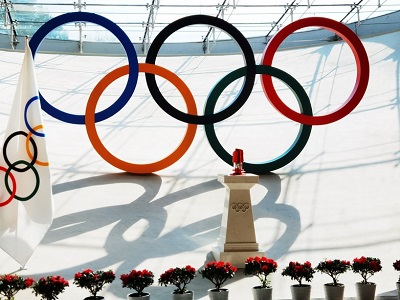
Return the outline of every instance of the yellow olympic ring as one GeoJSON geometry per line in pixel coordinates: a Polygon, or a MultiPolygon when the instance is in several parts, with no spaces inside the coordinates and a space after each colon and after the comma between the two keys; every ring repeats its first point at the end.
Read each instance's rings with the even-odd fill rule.
{"type": "MultiPolygon", "coordinates": [[[[26,141],[25,146],[26,144],[26,150],[28,155],[30,159],[33,159],[33,156],[30,150],[29,143],[29,141],[32,135],[32,132],[29,132],[27,138],[26,136],[26,141]]],[[[49,166],[49,162],[44,162],[38,160],[38,158],[35,162],[35,164],[42,166],[49,166]]],[[[33,131],[36,131],[43,128],[43,125],[38,125],[33,128],[33,131]]]]}

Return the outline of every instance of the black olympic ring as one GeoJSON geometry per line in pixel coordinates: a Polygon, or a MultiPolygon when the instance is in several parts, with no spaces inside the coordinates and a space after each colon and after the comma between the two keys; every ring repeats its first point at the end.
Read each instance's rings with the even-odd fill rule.
{"type": "Polygon", "coordinates": [[[15,193],[14,198],[20,201],[27,201],[31,199],[37,192],[39,188],[40,184],[40,177],[37,170],[36,169],[33,165],[25,161],[21,160],[19,160],[12,164],[6,172],[5,177],[5,186],[8,192],[8,193],[12,194],[13,192],[10,188],[7,179],[12,169],[15,169],[15,166],[19,164],[24,164],[34,172],[36,179],[36,184],[34,189],[31,194],[25,197],[21,197],[16,195],[15,193]]]}
{"type": "Polygon", "coordinates": [[[17,135],[24,135],[27,139],[28,135],[26,132],[22,131],[16,131],[7,137],[4,143],[3,149],[3,153],[4,159],[8,167],[18,172],[24,172],[26,171],[34,165],[37,159],[38,155],[38,151],[36,143],[32,137],[29,139],[32,144],[33,148],[33,154],[32,161],[24,168],[19,168],[15,167],[15,162],[13,165],[9,160],[7,154],[7,146],[11,139],[17,135]]]}
{"type": "Polygon", "coordinates": [[[168,114],[176,119],[186,123],[197,124],[209,124],[219,122],[231,116],[241,108],[247,100],[252,91],[255,79],[256,69],[254,54],[248,41],[238,29],[226,21],[218,18],[204,15],[193,15],[176,20],[165,27],[156,37],[149,48],[146,59],[146,63],[155,64],[157,54],[166,39],[174,32],[186,26],[198,24],[205,24],[217,27],[223,30],[236,40],[242,51],[246,62],[246,77],[240,92],[234,101],[226,108],[214,114],[210,115],[199,116],[187,114],[180,111],[168,103],[158,88],[154,74],[146,73],[145,76],[148,88],[156,103],[168,114]]]}

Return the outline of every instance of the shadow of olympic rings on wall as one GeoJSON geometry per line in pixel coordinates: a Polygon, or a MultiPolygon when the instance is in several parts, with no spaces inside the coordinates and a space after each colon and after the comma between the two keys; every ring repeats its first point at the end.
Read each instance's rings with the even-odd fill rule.
{"type": "Polygon", "coordinates": [[[260,244],[262,236],[268,235],[273,242],[268,249],[260,249],[266,252],[266,256],[276,260],[288,253],[290,248],[294,243],[298,237],[301,231],[301,224],[300,213],[295,207],[282,203],[276,203],[281,194],[281,179],[279,175],[272,173],[265,175],[260,175],[258,184],[265,187],[267,189],[267,193],[259,203],[253,206],[253,213],[255,222],[256,221],[263,218],[274,219],[281,221],[277,228],[272,228],[267,232],[256,232],[257,239],[260,244]],[[280,236],[280,227],[282,223],[286,225],[284,231],[280,236]]]}
{"type": "MultiPolygon", "coordinates": [[[[76,272],[85,268],[103,269],[115,264],[120,264],[117,270],[113,270],[118,274],[131,270],[147,259],[170,256],[178,253],[194,251],[205,244],[216,243],[221,222],[221,213],[191,224],[177,228],[165,234],[161,235],[166,223],[168,215],[165,207],[175,202],[224,188],[222,184],[214,179],[174,192],[156,199],[162,184],[161,177],[157,175],[141,176],[124,173],[97,176],[54,185],[53,190],[54,195],[69,191],[100,185],[127,183],[138,185],[144,188],[144,193],[130,203],[90,209],[73,213],[55,218],[51,228],[41,244],[50,244],[74,237],[114,224],[105,241],[104,248],[107,254],[103,257],[62,270],[63,276],[71,280],[76,272]],[[141,220],[147,221],[147,227],[137,239],[128,241],[122,235],[141,220]]],[[[268,192],[261,202],[254,206],[255,219],[266,218],[274,218],[286,224],[285,232],[276,239],[265,254],[270,257],[278,258],[285,254],[296,239],[300,231],[300,218],[299,213],[295,208],[285,204],[276,204],[281,191],[281,178],[275,174],[260,176],[260,184],[267,188],[268,192]]],[[[119,288],[111,289],[114,294],[127,293],[119,288]]],[[[267,234],[273,234],[274,229],[267,233],[257,232],[258,239],[267,234]]]]}

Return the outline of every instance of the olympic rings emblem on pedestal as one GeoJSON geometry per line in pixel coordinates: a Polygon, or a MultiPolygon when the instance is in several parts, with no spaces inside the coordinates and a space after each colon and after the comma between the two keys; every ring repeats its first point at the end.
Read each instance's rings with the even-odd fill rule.
{"type": "Polygon", "coordinates": [[[235,212],[239,213],[240,212],[245,213],[250,207],[251,206],[247,203],[233,203],[231,206],[232,209],[236,211],[235,212]]]}
{"type": "Polygon", "coordinates": [[[236,113],[246,102],[252,91],[256,74],[261,74],[262,87],[267,98],[278,111],[287,117],[301,124],[299,132],[294,142],[285,153],[270,161],[259,163],[243,163],[246,171],[258,174],[266,173],[282,167],[295,159],[305,146],[311,133],[311,126],[331,123],[340,119],[347,115],[358,105],[365,93],[369,78],[369,66],[368,57],[361,42],[354,32],[341,23],[327,18],[313,17],[298,20],[281,29],[266,46],[261,65],[256,65],[253,52],[247,40],[240,31],[227,21],[206,15],[193,15],[176,20],[164,28],[156,37],[150,47],[144,64],[138,64],[136,52],[128,37],[116,24],[99,15],[83,12],[63,14],[45,23],[31,38],[30,45],[34,56],[42,41],[49,32],[59,26],[68,22],[83,21],[95,23],[109,30],[119,39],[127,54],[129,65],[110,72],[95,87],[89,98],[85,115],[72,115],[61,111],[54,107],[40,94],[42,108],[51,116],[65,122],[77,124],[85,124],[89,138],[94,148],[107,162],[120,169],[134,173],[151,173],[167,167],[179,160],[189,147],[194,138],[197,124],[205,125],[206,134],[211,146],[220,158],[230,165],[233,157],[223,149],[214,132],[214,123],[222,121],[236,113]],[[306,93],[299,83],[292,76],[272,66],[273,58],[279,46],[285,38],[296,30],[310,26],[317,26],[333,31],[348,43],[355,57],[357,68],[356,84],[350,96],[343,106],[333,113],[323,116],[313,116],[310,101],[306,93]],[[165,158],[157,162],[141,165],[119,160],[105,148],[96,132],[95,123],[107,119],[121,109],[130,99],[135,89],[139,72],[145,72],[146,82],[150,92],[156,102],[166,113],[183,122],[189,124],[184,138],[176,150],[165,158]],[[173,73],[155,64],[158,51],[168,37],[180,28],[197,24],[203,24],[217,27],[225,31],[237,42],[243,53],[245,66],[233,71],[219,81],[208,96],[203,116],[198,116],[193,96],[183,81],[173,73]],[[100,95],[111,82],[124,75],[129,76],[125,89],[119,98],[110,107],[100,112],[94,113],[100,95]],[[186,103],[188,113],[183,113],[168,103],[160,91],[155,80],[155,75],[159,75],[171,81],[181,93],[186,103]],[[214,114],[215,104],[223,89],[231,82],[243,76],[245,77],[241,91],[228,107],[214,114]],[[279,78],[293,91],[298,101],[301,113],[297,113],[286,106],[278,96],[273,85],[271,76],[279,78]]]}

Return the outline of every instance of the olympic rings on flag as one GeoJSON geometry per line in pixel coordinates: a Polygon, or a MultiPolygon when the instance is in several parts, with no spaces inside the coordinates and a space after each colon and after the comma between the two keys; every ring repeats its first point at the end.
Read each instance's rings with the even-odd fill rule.
{"type": "MultiPolygon", "coordinates": [[[[8,173],[8,178],[9,176],[12,182],[13,188],[13,189],[11,193],[10,194],[9,198],[5,201],[4,202],[0,202],[0,207],[2,207],[10,203],[14,198],[16,193],[16,189],[17,187],[15,178],[13,174],[12,173],[8,173]]],[[[0,170],[5,172],[7,175],[7,171],[8,171],[5,167],[0,166],[0,170]]],[[[7,176],[5,176],[5,185],[8,185],[7,178],[7,176]]]]}
{"type": "MultiPolygon", "coordinates": [[[[268,172],[277,169],[286,165],[298,156],[305,146],[311,133],[311,126],[301,124],[298,134],[294,142],[286,152],[274,159],[261,163],[248,163],[244,162],[243,167],[246,172],[258,174],[268,172]]],[[[298,81],[287,73],[279,69],[269,66],[261,65],[257,65],[256,70],[257,74],[264,74],[276,77],[286,84],[294,93],[299,104],[301,112],[309,116],[312,116],[312,109],[308,95],[298,81]]],[[[207,99],[204,115],[212,114],[219,97],[225,88],[235,80],[245,75],[246,73],[245,66],[230,73],[220,80],[214,87],[207,99]]],[[[216,154],[229,165],[232,161],[232,155],[227,152],[220,143],[216,135],[214,128],[214,124],[205,124],[205,131],[210,144],[216,154]]]]}
{"type": "Polygon", "coordinates": [[[223,30],[231,36],[238,44],[241,49],[246,62],[246,77],[241,90],[234,101],[226,108],[217,113],[211,115],[197,116],[190,115],[183,113],[168,103],[160,91],[157,85],[154,74],[146,73],[146,81],[150,92],[157,104],[167,113],[176,119],[186,123],[199,124],[207,124],[219,122],[231,116],[241,108],[247,100],[252,91],[255,79],[255,60],[253,51],[248,41],[238,29],[228,22],[218,18],[204,15],[193,15],[176,20],[165,27],[156,37],[149,48],[146,59],[146,63],[151,64],[155,64],[157,54],[166,39],[174,32],[186,26],[197,24],[205,24],[217,27],[223,30]]]}
{"type": "Polygon", "coordinates": [[[319,17],[311,17],[297,20],[286,26],[274,35],[265,49],[262,61],[262,65],[272,65],[273,58],[279,46],[285,38],[295,31],[304,27],[315,26],[324,28],[332,31],[348,43],[354,55],[356,61],[357,71],[356,83],[350,96],[345,103],[345,104],[335,111],[324,116],[309,116],[297,113],[284,104],[277,94],[272,82],[272,76],[262,75],[262,84],[264,91],[272,105],[280,112],[287,117],[299,123],[311,125],[322,125],[334,122],[346,116],[357,106],[364,96],[369,80],[369,63],[368,56],[362,43],[354,32],[345,25],[339,22],[330,19],[319,17]]]}
{"type": "Polygon", "coordinates": [[[3,147],[3,158],[8,167],[8,169],[0,165],[0,170],[5,172],[4,183],[6,189],[10,195],[6,201],[0,202],[0,207],[6,206],[14,199],[21,201],[29,201],[38,192],[40,185],[40,177],[39,173],[35,167],[35,164],[41,166],[48,166],[49,162],[43,162],[38,160],[38,147],[32,135],[35,135],[39,137],[44,137],[44,133],[37,132],[37,130],[42,129],[43,125],[38,125],[33,128],[30,125],[28,121],[27,114],[29,106],[40,97],[34,96],[26,102],[24,110],[24,121],[29,133],[21,130],[11,133],[5,140],[3,147]],[[15,176],[13,175],[11,171],[15,171],[21,173],[28,171],[30,168],[33,172],[36,178],[36,182],[32,192],[27,196],[17,195],[17,185],[15,176]],[[7,149],[11,140],[18,135],[22,135],[25,136],[25,147],[27,156],[32,160],[29,162],[19,159],[18,161],[11,163],[7,153],[7,149]],[[12,191],[10,187],[8,178],[11,178],[12,188],[12,191]],[[21,164],[27,166],[24,168],[16,167],[21,164]],[[30,144],[32,143],[33,153],[32,155],[30,144]]]}
{"type": "MultiPolygon", "coordinates": [[[[63,24],[75,21],[87,21],[105,27],[119,39],[127,54],[129,65],[117,69],[107,74],[96,86],[90,95],[87,105],[85,115],[74,115],[63,112],[50,105],[40,93],[42,108],[50,115],[65,122],[77,124],[85,124],[89,138],[94,148],[105,160],[119,169],[134,173],[150,173],[167,167],[179,160],[187,150],[192,142],[196,131],[196,124],[203,124],[210,144],[219,157],[227,163],[231,165],[231,156],[219,143],[214,130],[214,124],[224,120],[236,113],[246,102],[252,91],[256,74],[261,74],[262,87],[266,96],[274,107],[285,116],[301,124],[298,135],[289,149],[279,157],[269,161],[252,164],[244,162],[244,167],[247,171],[259,174],[269,172],[284,166],[297,157],[305,146],[311,133],[311,126],[326,124],[339,120],[348,114],[359,104],[365,93],[369,78],[369,66],[368,57],[362,43],[354,33],[344,25],[334,20],[317,17],[301,19],[282,28],[269,42],[265,48],[261,65],[256,65],[253,52],[246,38],[231,24],[215,17],[200,15],[189,16],[175,21],[165,27],[156,37],[150,47],[144,64],[138,64],[137,55],[131,42],[122,29],[108,19],[92,13],[78,12],[64,14],[45,23],[33,36],[29,42],[34,56],[41,42],[50,31],[63,24]],[[296,30],[309,26],[316,26],[331,30],[348,43],[355,57],[357,69],[356,83],[350,96],[343,106],[331,113],[324,116],[313,116],[309,98],[301,85],[291,76],[285,72],[271,66],[275,54],[283,40],[296,30]],[[166,158],[156,162],[142,165],[127,162],[117,158],[104,147],[97,133],[95,123],[107,119],[120,110],[128,102],[136,87],[139,72],[145,72],[146,83],[152,96],[159,106],[169,115],[188,124],[185,136],[178,148],[166,158]],[[173,73],[155,64],[159,50],[169,36],[183,27],[196,24],[204,24],[222,29],[238,43],[244,57],[245,66],[231,72],[216,84],[208,97],[203,115],[199,117],[192,94],[184,82],[173,73]],[[97,103],[105,88],[115,80],[124,75],[129,75],[125,89],[119,98],[105,110],[95,113],[97,103]],[[175,85],[185,100],[188,112],[184,113],[169,104],[160,91],[155,80],[155,75],[160,75],[175,85]],[[241,90],[230,105],[218,112],[214,113],[216,103],[224,88],[233,81],[244,76],[245,78],[241,90]],[[294,92],[300,107],[300,113],[295,112],[285,105],[277,94],[272,82],[272,77],[276,77],[282,81],[294,92]]],[[[32,160],[37,160],[34,153],[32,160]]]]}
{"type": "MultiPolygon", "coordinates": [[[[85,117],[85,124],[89,138],[94,148],[102,158],[114,166],[122,170],[133,173],[142,174],[151,173],[165,168],[171,165],[181,158],[186,153],[192,142],[196,133],[197,125],[193,124],[188,124],[187,130],[184,138],[179,146],[168,156],[156,162],[147,164],[139,164],[129,163],[117,158],[113,155],[105,148],[98,135],[96,130],[95,123],[94,114],[98,100],[105,89],[115,80],[129,73],[129,65],[127,65],[116,69],[107,74],[96,86],[90,95],[87,105],[85,117]]],[[[193,95],[184,82],[174,73],[166,69],[156,65],[139,63],[139,72],[144,72],[158,75],[168,80],[179,90],[185,101],[189,113],[193,115],[197,115],[197,110],[193,95]]]]}
{"type": "MultiPolygon", "coordinates": [[[[138,64],[137,55],[134,47],[129,38],[123,30],[113,22],[106,18],[96,14],[83,12],[73,12],[64,14],[51,19],[39,28],[32,37],[29,44],[32,52],[33,58],[35,58],[35,54],[46,35],[59,26],[70,22],[83,21],[94,23],[107,29],[116,36],[123,46],[127,56],[130,68],[126,86],[120,97],[109,107],[100,112],[96,113],[96,122],[104,120],[110,117],[123,108],[125,104],[129,101],[135,89],[138,78],[138,64]]],[[[77,124],[84,124],[85,120],[84,115],[75,115],[64,112],[51,105],[43,96],[39,91],[42,109],[47,113],[55,118],[68,123],[77,124]]]]}

